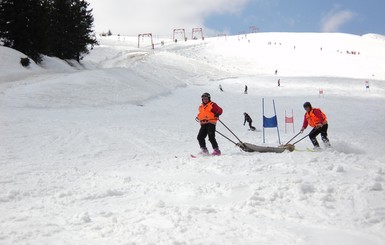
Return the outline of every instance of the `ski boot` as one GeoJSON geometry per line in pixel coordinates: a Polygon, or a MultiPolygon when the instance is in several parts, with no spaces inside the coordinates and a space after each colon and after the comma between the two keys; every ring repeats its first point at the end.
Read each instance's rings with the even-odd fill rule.
{"type": "Polygon", "coordinates": [[[209,152],[207,148],[205,147],[201,147],[201,150],[200,155],[206,156],[204,155],[209,155],[209,152]]]}
{"type": "Polygon", "coordinates": [[[220,156],[221,154],[221,150],[220,152],[219,148],[215,148],[212,154],[214,156],[220,156]]]}
{"type": "Polygon", "coordinates": [[[319,146],[314,146],[313,149],[313,151],[318,152],[322,151],[322,148],[319,146]]]}
{"type": "Polygon", "coordinates": [[[331,148],[331,145],[328,139],[329,138],[323,137],[322,136],[322,140],[326,148],[331,148]]]}

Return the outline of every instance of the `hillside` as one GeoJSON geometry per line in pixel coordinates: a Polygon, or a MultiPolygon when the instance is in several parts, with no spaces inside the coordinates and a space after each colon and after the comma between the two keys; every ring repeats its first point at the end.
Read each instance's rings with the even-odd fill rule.
{"type": "MultiPolygon", "coordinates": [[[[157,37],[154,51],[146,39],[138,50],[136,37],[104,37],[80,65],[45,56],[43,65],[23,69],[19,64],[21,53],[0,46],[0,244],[267,244],[385,244],[385,164],[383,126],[385,122],[385,41],[378,35],[357,36],[344,34],[291,33],[259,33],[253,35],[190,41],[174,43],[157,37]],[[321,152],[308,152],[312,145],[307,138],[296,145],[297,151],[278,154],[245,153],[218,134],[217,138],[223,156],[190,158],[200,151],[196,137],[200,126],[194,121],[203,91],[211,93],[212,99],[225,110],[221,118],[244,142],[262,145],[262,98],[266,99],[266,115],[273,115],[272,100],[276,103],[282,143],[288,141],[302,127],[304,101],[310,101],[326,113],[330,125],[329,132],[332,148],[321,152]],[[242,125],[245,110],[253,119],[258,131],[252,132],[242,125]],[[284,112],[294,112],[295,132],[290,126],[285,134],[284,112]],[[245,84],[249,87],[249,94],[243,94],[245,84]],[[369,81],[370,89],[365,89],[365,81],[369,81]],[[320,88],[325,94],[319,97],[320,88]],[[282,86],[276,86],[279,78],[282,86]],[[225,92],[218,90],[220,84],[225,92]]],[[[267,146],[279,145],[275,129],[267,129],[267,146]]],[[[217,124],[217,130],[233,138],[223,125],[217,124]]]]}

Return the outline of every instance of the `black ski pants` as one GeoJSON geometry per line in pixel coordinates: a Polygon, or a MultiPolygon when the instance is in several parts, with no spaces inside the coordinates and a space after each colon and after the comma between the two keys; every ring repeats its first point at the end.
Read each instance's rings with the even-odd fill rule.
{"type": "Polygon", "coordinates": [[[319,147],[319,144],[316,138],[319,134],[321,134],[321,138],[324,143],[329,143],[329,140],[327,136],[328,124],[326,124],[319,128],[313,128],[311,132],[309,133],[309,137],[311,141],[315,147],[319,147]]]}
{"type": "Polygon", "coordinates": [[[254,130],[257,129],[253,126],[252,125],[252,120],[251,119],[247,120],[249,119],[245,119],[245,121],[244,126],[246,122],[248,122],[250,130],[254,130]]]}
{"type": "Polygon", "coordinates": [[[218,144],[215,138],[216,126],[216,125],[209,123],[205,123],[207,124],[202,124],[197,137],[198,141],[201,148],[206,148],[206,144],[205,139],[208,135],[209,140],[212,145],[213,149],[218,148],[218,144]]]}
{"type": "Polygon", "coordinates": [[[255,128],[256,127],[252,126],[252,121],[248,121],[249,127],[251,130],[255,130],[255,128]]]}

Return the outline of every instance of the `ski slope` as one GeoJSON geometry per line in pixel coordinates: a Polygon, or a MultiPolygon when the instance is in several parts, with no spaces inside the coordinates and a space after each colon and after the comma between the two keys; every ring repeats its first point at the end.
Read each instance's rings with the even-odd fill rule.
{"type": "MultiPolygon", "coordinates": [[[[261,33],[246,36],[238,36],[174,43],[166,39],[163,47],[157,39],[155,50],[151,50],[144,39],[144,47],[137,49],[136,38],[115,36],[101,39],[100,44],[83,61],[81,66],[67,63],[51,57],[44,57],[43,65],[23,69],[18,63],[23,54],[0,46],[0,244],[355,244],[385,244],[385,136],[383,126],[385,122],[385,41],[382,36],[371,34],[362,37],[344,34],[292,33],[261,33]],[[284,113],[294,111],[295,133],[301,128],[304,111],[302,105],[306,100],[323,109],[328,117],[332,149],[321,152],[296,151],[279,154],[244,153],[227,140],[216,135],[223,156],[190,158],[190,154],[198,154],[199,148],[196,137],[200,126],[194,121],[203,91],[211,93],[212,99],[225,110],[221,119],[245,142],[262,145],[262,97],[266,100],[266,115],[273,115],[272,100],[276,103],[282,141],[286,143],[294,134],[290,126],[284,133],[284,113]],[[253,118],[257,131],[252,132],[242,125],[245,110],[253,118]],[[249,94],[242,94],[245,84],[249,89],[249,94]],[[347,50],[361,53],[356,55],[346,54],[347,50]],[[369,81],[370,89],[365,88],[365,81],[369,81]],[[277,79],[281,79],[281,87],[277,86],[277,79]],[[321,88],[325,96],[318,96],[321,88]],[[225,92],[218,90],[220,84],[225,92]]],[[[275,129],[267,129],[267,146],[279,145],[275,129]]],[[[300,151],[312,146],[307,138],[296,146],[300,151]]],[[[216,129],[232,137],[220,123],[216,129]]]]}

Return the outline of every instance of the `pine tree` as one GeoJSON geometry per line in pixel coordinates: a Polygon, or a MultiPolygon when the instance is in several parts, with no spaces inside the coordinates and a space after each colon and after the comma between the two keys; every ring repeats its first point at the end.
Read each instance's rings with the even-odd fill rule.
{"type": "Polygon", "coordinates": [[[5,46],[12,48],[24,53],[37,62],[41,60],[41,55],[45,48],[45,34],[47,23],[44,17],[46,14],[41,0],[2,0],[0,3],[0,38],[5,46]]]}
{"type": "Polygon", "coordinates": [[[73,20],[75,24],[72,31],[74,43],[73,48],[76,50],[72,53],[76,55],[76,59],[79,63],[82,58],[82,54],[89,54],[89,48],[93,48],[93,46],[97,44],[96,38],[93,34],[93,23],[94,19],[92,13],[92,9],[89,9],[89,3],[83,0],[74,0],[72,6],[71,11],[74,15],[73,16],[73,20]]]}
{"type": "Polygon", "coordinates": [[[52,0],[50,10],[50,23],[49,32],[50,34],[48,39],[50,45],[48,55],[57,57],[63,59],[69,59],[71,58],[68,52],[68,47],[72,44],[69,43],[70,39],[70,32],[69,27],[72,23],[70,16],[70,8],[71,1],[67,0],[52,0]]]}
{"type": "Polygon", "coordinates": [[[80,0],[54,0],[51,14],[52,22],[51,28],[52,36],[51,44],[52,42],[51,53],[52,55],[63,59],[75,59],[79,62],[82,57],[81,55],[89,52],[89,47],[91,48],[98,43],[93,33],[93,21],[92,10],[88,9],[89,5],[86,1],[80,0]]]}
{"type": "Polygon", "coordinates": [[[4,45],[18,50],[26,54],[37,62],[41,61],[41,54],[49,55],[58,57],[62,59],[75,59],[80,62],[83,54],[88,53],[90,48],[97,44],[96,38],[93,34],[93,20],[92,11],[86,1],[82,0],[0,0],[0,40],[4,45]]]}

